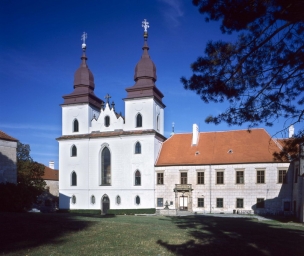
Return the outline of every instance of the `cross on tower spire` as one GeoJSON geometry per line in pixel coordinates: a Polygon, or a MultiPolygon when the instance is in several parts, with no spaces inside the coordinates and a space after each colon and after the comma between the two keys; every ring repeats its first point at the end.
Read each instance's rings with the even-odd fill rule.
{"type": "Polygon", "coordinates": [[[108,93],[105,97],[105,98],[107,102],[108,104],[109,102],[109,100],[111,97],[108,93]]]}
{"type": "Polygon", "coordinates": [[[86,49],[86,45],[85,41],[87,38],[87,33],[85,32],[84,31],[81,37],[82,42],[83,40],[82,49],[85,50],[86,49]]]}
{"type": "Polygon", "coordinates": [[[146,19],[145,18],[143,22],[142,20],[142,27],[144,28],[144,32],[148,33],[146,32],[149,32],[147,30],[149,27],[149,21],[148,23],[146,19]]]}
{"type": "Polygon", "coordinates": [[[142,26],[144,29],[144,35],[145,41],[147,39],[148,35],[148,31],[147,30],[149,27],[149,21],[148,23],[146,19],[145,18],[143,22],[142,20],[142,26]]]}

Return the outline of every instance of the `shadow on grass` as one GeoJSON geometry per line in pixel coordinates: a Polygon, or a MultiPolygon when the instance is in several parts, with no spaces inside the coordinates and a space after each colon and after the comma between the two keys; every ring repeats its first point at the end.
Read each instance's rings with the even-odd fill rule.
{"type": "Polygon", "coordinates": [[[0,213],[0,254],[13,253],[21,250],[25,250],[50,243],[56,245],[58,245],[64,242],[64,238],[68,235],[88,228],[94,225],[94,218],[103,218],[116,217],[114,216],[107,216],[84,214],[76,214],[64,213],[60,214],[52,213],[48,214],[32,213],[0,213]]]}
{"type": "Polygon", "coordinates": [[[296,223],[294,226],[276,222],[259,222],[256,220],[244,218],[234,218],[199,216],[188,216],[186,217],[168,217],[179,229],[186,230],[191,239],[181,244],[170,244],[165,241],[158,240],[157,243],[177,255],[265,255],[303,255],[304,249],[304,226],[296,223]]]}

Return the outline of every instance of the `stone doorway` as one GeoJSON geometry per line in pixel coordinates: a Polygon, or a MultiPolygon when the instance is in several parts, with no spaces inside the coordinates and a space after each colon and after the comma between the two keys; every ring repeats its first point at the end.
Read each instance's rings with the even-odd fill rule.
{"type": "Polygon", "coordinates": [[[182,210],[187,211],[188,209],[188,196],[186,196],[182,195],[181,197],[180,195],[179,202],[179,210],[182,210]]]}

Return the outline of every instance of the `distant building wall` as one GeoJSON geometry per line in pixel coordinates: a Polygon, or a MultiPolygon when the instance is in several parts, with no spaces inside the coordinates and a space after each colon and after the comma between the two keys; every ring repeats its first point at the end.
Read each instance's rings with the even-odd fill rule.
{"type": "Polygon", "coordinates": [[[17,165],[16,167],[17,159],[16,152],[17,146],[17,142],[15,141],[9,141],[0,139],[0,182],[2,183],[4,182],[17,183],[17,165]]]}

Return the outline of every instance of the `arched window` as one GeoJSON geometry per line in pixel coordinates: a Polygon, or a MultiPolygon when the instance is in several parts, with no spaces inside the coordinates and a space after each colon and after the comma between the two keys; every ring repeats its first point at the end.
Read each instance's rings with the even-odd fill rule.
{"type": "Polygon", "coordinates": [[[135,184],[136,186],[140,186],[141,184],[141,175],[140,171],[137,170],[135,173],[135,184]]]}
{"type": "Polygon", "coordinates": [[[157,116],[157,130],[159,130],[160,129],[159,116],[158,114],[157,116]]]}
{"type": "Polygon", "coordinates": [[[77,149],[75,145],[73,145],[72,147],[71,154],[72,158],[73,157],[77,156],[77,149]]]}
{"type": "Polygon", "coordinates": [[[138,196],[137,197],[136,195],[135,202],[138,206],[140,203],[140,197],[138,196]]]}
{"type": "Polygon", "coordinates": [[[102,170],[100,171],[102,172],[101,177],[101,184],[104,185],[110,185],[111,183],[111,155],[109,150],[106,146],[102,151],[101,156],[101,166],[102,170]]]}
{"type": "Polygon", "coordinates": [[[121,199],[119,195],[116,197],[116,202],[118,205],[121,204],[121,199]]]}
{"type": "Polygon", "coordinates": [[[71,177],[71,186],[77,186],[77,175],[73,170],[71,177]]]}
{"type": "Polygon", "coordinates": [[[135,154],[141,154],[141,145],[138,141],[135,146],[135,154]]]}
{"type": "Polygon", "coordinates": [[[136,127],[142,127],[142,118],[141,114],[138,114],[136,118],[136,127]]]}
{"type": "Polygon", "coordinates": [[[76,196],[74,194],[71,199],[72,199],[72,204],[76,204],[76,196]]]}
{"type": "Polygon", "coordinates": [[[109,127],[110,125],[110,117],[108,116],[106,116],[104,120],[104,123],[105,127],[109,127]]]}
{"type": "Polygon", "coordinates": [[[91,197],[91,204],[95,204],[95,196],[93,194],[91,197]]]}
{"type": "Polygon", "coordinates": [[[75,119],[73,123],[73,132],[78,132],[79,130],[79,123],[77,119],[75,119]]]}

